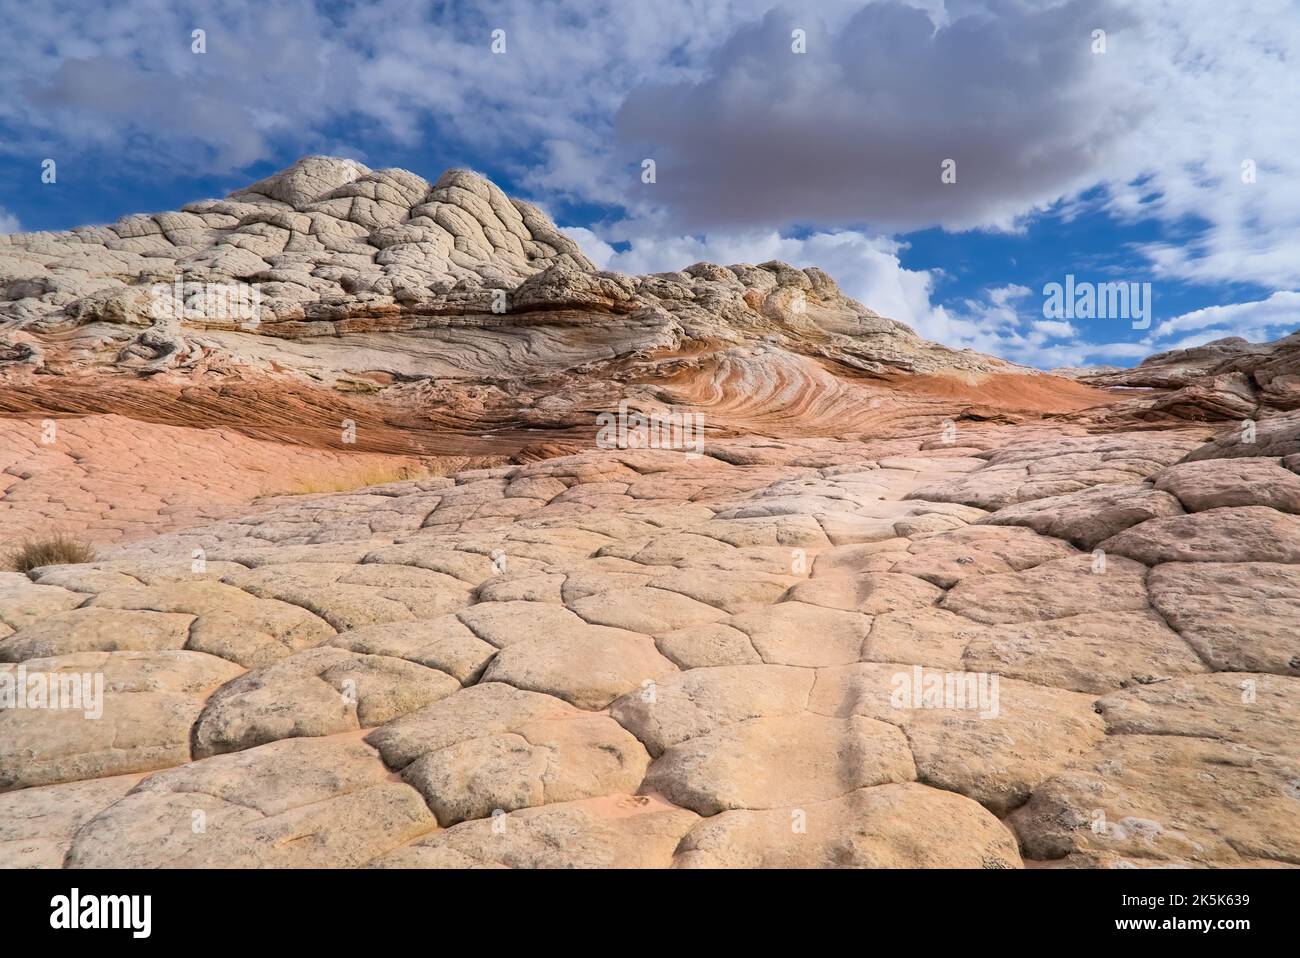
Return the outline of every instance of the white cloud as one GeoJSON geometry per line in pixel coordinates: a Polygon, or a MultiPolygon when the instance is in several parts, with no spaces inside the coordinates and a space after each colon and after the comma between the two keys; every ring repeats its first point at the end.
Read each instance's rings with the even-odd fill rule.
{"type": "Polygon", "coordinates": [[[1018,218],[1096,182],[1099,165],[1123,153],[1153,105],[1124,71],[1100,68],[1090,48],[1091,30],[1104,21],[1120,44],[1133,18],[1108,0],[1072,0],[1048,5],[1000,3],[995,17],[971,6],[939,28],[925,12],[897,2],[865,4],[834,31],[806,9],[779,9],[734,33],[711,57],[707,76],[698,82],[646,84],[632,91],[620,110],[618,132],[628,147],[642,147],[660,166],[656,191],[681,223],[690,228],[805,223],[847,226],[866,224],[875,231],[902,232],[939,225],[954,229],[1015,227],[1018,218]],[[791,31],[807,26],[807,53],[791,53],[791,31]],[[945,163],[952,163],[953,183],[941,178],[945,163]]]}
{"type": "Polygon", "coordinates": [[[1079,332],[1072,324],[1063,321],[1039,320],[1031,323],[1031,329],[1051,338],[1061,339],[1078,337],[1079,332]]]}
{"type": "Polygon", "coordinates": [[[200,2],[157,3],[137,0],[118,6],[110,16],[88,4],[39,9],[31,5],[7,5],[6,30],[0,33],[0,125],[16,133],[0,140],[0,154],[58,157],[64,150],[119,152],[129,145],[131,161],[139,168],[169,169],[175,173],[228,172],[274,156],[276,146],[287,139],[300,147],[318,145],[328,124],[353,106],[360,60],[350,39],[341,36],[310,0],[291,0],[272,6],[241,0],[223,4],[219,14],[200,2]],[[204,28],[207,53],[192,53],[191,31],[204,28]]]}
{"type": "Polygon", "coordinates": [[[16,233],[21,231],[21,226],[17,217],[0,206],[0,234],[16,233]]]}
{"type": "Polygon", "coordinates": [[[1274,340],[1300,329],[1300,291],[1277,291],[1265,299],[1217,306],[1194,310],[1166,320],[1157,327],[1152,342],[1161,343],[1160,349],[1185,348],[1227,337],[1240,337],[1255,342],[1274,340]]]}
{"type": "Polygon", "coordinates": [[[581,227],[559,227],[559,232],[576,242],[586,256],[599,268],[603,270],[616,268],[611,266],[611,262],[616,254],[614,248],[599,237],[589,229],[581,227]]]}
{"type": "Polygon", "coordinates": [[[1131,38],[1137,50],[1113,63],[1116,68],[1137,70],[1158,106],[1138,134],[1127,141],[1130,158],[1106,171],[1112,194],[1105,208],[1133,218],[1153,216],[1178,228],[1170,239],[1140,246],[1162,275],[1199,281],[1250,281],[1279,288],[1300,283],[1300,157],[1295,132],[1296,59],[1300,54],[1300,21],[1290,0],[1259,0],[1246,11],[1204,0],[1162,0],[1141,5],[1141,21],[1131,38]],[[1242,163],[1252,159],[1257,170],[1255,183],[1242,182],[1242,163]],[[1187,230],[1186,223],[1205,222],[1204,230],[1187,230]],[[1139,181],[1125,180],[1134,170],[1146,175],[1139,181]]]}
{"type": "Polygon", "coordinates": [[[1033,293],[1029,288],[1018,284],[1012,284],[1007,286],[989,289],[987,294],[990,301],[996,305],[1003,306],[1011,304],[1023,299],[1033,293]]]}
{"type": "Polygon", "coordinates": [[[1124,220],[1157,220],[1166,236],[1133,248],[1151,261],[1158,277],[1203,282],[1252,282],[1280,289],[1300,284],[1300,159],[1293,117],[1300,24],[1290,0],[1262,0],[1245,13],[1214,0],[1157,0],[1120,9],[1102,4],[972,1],[948,4],[939,29],[928,29],[919,14],[888,2],[868,6],[833,30],[810,33],[808,54],[776,56],[789,17],[775,16],[736,35],[715,53],[702,80],[635,89],[623,107],[621,132],[649,140],[661,149],[659,192],[687,223],[798,222],[898,230],[938,222],[950,227],[1015,228],[1024,215],[1050,206],[1068,220],[1089,209],[1103,209],[1124,220]],[[958,183],[943,187],[938,180],[938,156],[957,159],[958,183]],[[1089,45],[1093,27],[1107,29],[1107,52],[1094,55],[1089,45]],[[1254,163],[1255,183],[1243,182],[1243,162],[1254,163]],[[1102,186],[1101,199],[1080,200],[1085,189],[1102,186]]]}

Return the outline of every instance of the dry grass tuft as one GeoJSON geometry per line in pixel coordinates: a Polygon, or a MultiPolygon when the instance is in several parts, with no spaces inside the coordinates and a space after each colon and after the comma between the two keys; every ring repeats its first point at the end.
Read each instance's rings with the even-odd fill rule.
{"type": "Polygon", "coordinates": [[[85,563],[94,561],[96,557],[95,550],[89,545],[64,534],[58,533],[44,538],[26,540],[6,556],[8,566],[18,572],[25,573],[44,566],[85,563]]]}

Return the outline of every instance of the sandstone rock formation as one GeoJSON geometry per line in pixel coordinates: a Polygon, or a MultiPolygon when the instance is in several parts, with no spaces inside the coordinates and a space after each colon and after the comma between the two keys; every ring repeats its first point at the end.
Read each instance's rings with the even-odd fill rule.
{"type": "Polygon", "coordinates": [[[370,170],[355,161],[312,156],[229,197],[70,232],[0,235],[0,413],[8,417],[0,441],[11,504],[23,503],[8,537],[59,524],[91,527],[98,541],[117,541],[148,524],[157,529],[237,513],[256,496],[320,485],[320,475],[414,471],[443,459],[437,470],[588,449],[598,414],[626,401],[635,412],[683,404],[706,409],[709,434],[832,435],[891,432],[961,418],[976,401],[1012,411],[1068,411],[1106,402],[1106,393],[974,353],[947,349],[845,297],[828,274],[779,263],[687,266],[682,271],[637,277],[599,271],[535,206],[512,199],[477,173],[453,169],[431,184],[406,170],[370,170]],[[108,516],[114,490],[134,477],[146,486],[127,514],[108,516]],[[95,450],[74,457],[47,437],[51,421],[95,450]],[[220,469],[201,460],[216,428],[232,448],[220,469]],[[50,485],[78,488],[64,503],[48,495],[50,485]],[[157,425],[205,430],[199,437],[157,430],[157,425]],[[121,428],[122,419],[145,424],[135,436],[121,428]],[[908,379],[905,398],[894,381],[908,379]]]}
{"type": "Polygon", "coordinates": [[[1104,386],[1142,387],[1158,390],[1152,399],[1141,400],[1142,418],[1159,420],[1172,418],[1207,422],[1255,420],[1276,412],[1300,408],[1300,333],[1294,333],[1273,343],[1252,343],[1238,336],[1221,339],[1199,346],[1153,354],[1131,370],[1108,367],[1060,371],[1079,381],[1104,386]]]}
{"type": "MultiPolygon", "coordinates": [[[[57,523],[97,542],[96,561],[0,574],[0,765],[0,863],[35,867],[1076,867],[1300,865],[1300,422],[1260,366],[1249,366],[1256,430],[1152,411],[1152,394],[1113,393],[938,346],[846,299],[825,274],[772,262],[632,278],[599,272],[539,211],[460,171],[429,184],[413,174],[312,157],[222,201],[55,236],[14,236],[1,248],[3,528],[30,534],[57,523]],[[595,416],[623,402],[634,412],[679,407],[706,417],[702,443],[647,449],[596,444],[595,416]],[[196,311],[148,314],[149,282],[178,273],[186,284],[245,282],[259,291],[255,326],[196,311]],[[367,457],[393,468],[440,465],[442,474],[274,497],[291,478],[365,474],[367,457]],[[58,708],[77,677],[104,681],[98,710],[58,708]],[[341,419],[354,422],[356,444],[337,439],[341,419]]],[[[1233,348],[1238,374],[1266,352],[1233,348]]]]}

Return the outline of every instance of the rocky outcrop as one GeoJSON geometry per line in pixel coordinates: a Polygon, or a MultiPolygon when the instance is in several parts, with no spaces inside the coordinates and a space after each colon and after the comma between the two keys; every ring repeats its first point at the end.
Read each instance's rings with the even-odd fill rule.
{"type": "Polygon", "coordinates": [[[342,160],[311,157],[226,199],[64,234],[8,237],[0,247],[0,528],[33,534],[57,524],[97,540],[96,560],[0,574],[0,859],[40,867],[928,867],[1300,865],[1296,820],[1300,679],[1300,413],[1286,404],[1289,345],[1214,344],[1115,373],[1150,391],[1117,393],[940,346],[846,298],[824,272],[777,263],[695,266],[636,278],[597,270],[541,213],[464,170],[427,180],[342,160]],[[653,443],[597,434],[597,418],[672,409],[703,418],[703,430],[653,443]]]}
{"type": "Polygon", "coordinates": [[[1144,400],[1136,413],[1140,418],[1154,420],[1173,418],[1193,421],[1220,422],[1262,419],[1275,412],[1300,408],[1300,331],[1272,343],[1251,343],[1239,337],[1224,338],[1200,346],[1152,354],[1131,370],[1112,367],[1057,371],[1081,382],[1108,387],[1144,387],[1161,391],[1153,398],[1144,400]]]}
{"type": "MultiPolygon", "coordinates": [[[[316,156],[221,199],[188,204],[179,212],[128,217],[108,227],[81,227],[66,233],[13,234],[0,238],[0,326],[7,338],[3,359],[10,365],[58,369],[62,358],[41,347],[54,332],[75,341],[83,363],[92,351],[109,366],[153,372],[268,361],[264,350],[249,344],[269,337],[309,342],[330,338],[417,332],[455,353],[471,335],[479,358],[450,355],[444,363],[483,374],[519,347],[553,338],[550,361],[563,365],[579,358],[564,352],[585,348],[588,362],[715,337],[733,346],[779,333],[809,355],[824,355],[863,370],[1009,369],[1003,362],[926,343],[903,325],[878,316],[843,296],[827,274],[774,263],[725,267],[702,262],[678,272],[636,277],[601,272],[534,205],[510,199],[488,180],[467,170],[449,170],[433,183],[402,169],[371,170],[355,161],[316,156]],[[611,312],[626,315],[622,340],[600,341],[595,316],[611,312]]],[[[373,370],[402,375],[412,367],[374,354],[342,357],[307,350],[317,364],[374,362],[373,370]]],[[[534,374],[549,361],[543,351],[530,350],[527,363],[534,374]]],[[[278,358],[287,365],[310,365],[292,352],[278,358]]]]}
{"type": "MultiPolygon", "coordinates": [[[[668,403],[699,407],[737,433],[795,427],[784,410],[800,406],[798,430],[867,425],[866,407],[877,425],[886,401],[861,381],[907,374],[955,375],[975,387],[991,374],[1020,380],[1008,389],[970,389],[967,406],[1003,394],[995,408],[1060,413],[1114,402],[1096,387],[1140,387],[1158,391],[1121,405],[1114,414],[1130,420],[1229,422],[1300,407],[1299,334],[1270,345],[1233,338],[1152,356],[1134,369],[1065,369],[1050,377],[977,353],[947,349],[847,298],[824,272],[779,263],[688,266],[679,271],[639,277],[601,271],[536,206],[511,198],[475,172],[451,169],[433,183],[403,169],[372,170],[354,161],[316,155],[221,199],[69,232],[0,235],[0,411],[102,413],[157,406],[157,393],[184,389],[188,407],[179,414],[152,413],[152,422],[209,426],[223,413],[226,426],[283,440],[292,436],[275,410],[234,415],[210,389],[244,388],[259,407],[272,392],[307,392],[306,406],[341,406],[340,394],[371,397],[381,419],[424,420],[444,436],[518,429],[572,431],[622,399],[649,410],[668,403]],[[49,375],[80,378],[110,376],[113,390],[95,383],[49,390],[49,375]]],[[[964,414],[962,406],[947,403],[938,418],[964,414]]],[[[954,399],[950,378],[934,394],[954,399]]],[[[525,445],[521,437],[504,443],[513,454],[525,445]]],[[[375,430],[366,442],[392,441],[375,430]]]]}
{"type": "Polygon", "coordinates": [[[651,415],[677,408],[703,417],[712,435],[890,435],[939,429],[943,421],[1033,418],[1094,406],[1109,399],[1103,391],[928,341],[845,296],[826,272],[779,263],[687,266],[679,271],[637,277],[601,271],[540,211],[472,172],[452,169],[432,183],[404,170],[372,170],[351,160],[310,157],[223,199],[191,203],[178,212],[128,217],[111,226],[0,236],[0,416],[0,450],[15,516],[0,538],[77,525],[98,541],[120,541],[142,531],[234,514],[259,496],[320,485],[320,472],[414,474],[561,454],[591,447],[599,414],[620,408],[651,415]],[[67,446],[46,442],[46,423],[60,423],[70,444],[96,437],[89,457],[69,460],[67,446]],[[103,491],[130,485],[143,488],[129,511],[108,508],[103,491]],[[77,490],[65,500],[44,493],[51,486],[77,490]],[[283,462],[266,451],[289,447],[283,462]]]}

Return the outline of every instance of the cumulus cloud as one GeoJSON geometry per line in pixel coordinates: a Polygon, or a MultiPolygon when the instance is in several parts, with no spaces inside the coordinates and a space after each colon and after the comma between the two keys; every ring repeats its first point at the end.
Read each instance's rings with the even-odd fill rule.
{"type": "Polygon", "coordinates": [[[1171,277],[1255,279],[1277,285],[1300,270],[1287,242],[1300,243],[1300,180],[1288,99],[1300,46],[1300,26],[1285,0],[1259,0],[1246,15],[1212,0],[1156,0],[1133,7],[1088,0],[826,0],[786,7],[773,0],[669,0],[604,9],[576,0],[500,0],[475,6],[391,0],[343,6],[292,0],[274,6],[231,0],[217,12],[196,0],[125,0],[111,16],[93,16],[90,3],[44,8],[15,6],[0,42],[0,152],[29,157],[34,149],[131,150],[131,162],[218,172],[336,145],[343,126],[375,157],[435,140],[440,151],[508,170],[539,197],[668,210],[687,231],[806,225],[892,232],[938,222],[951,228],[1010,228],[1031,211],[1070,206],[1087,187],[1105,186],[1104,208],[1117,216],[1180,222],[1195,212],[1207,227],[1185,239],[1152,241],[1140,249],[1171,277]],[[647,154],[658,159],[660,177],[651,191],[639,183],[639,162],[647,154]],[[1240,163],[1249,157],[1259,170],[1254,192],[1239,188],[1240,163]],[[190,31],[207,30],[207,54],[191,53],[190,31]],[[939,182],[943,159],[957,160],[957,183],[939,182]],[[792,54],[790,30],[807,31],[807,53],[792,54]],[[1106,53],[1093,53],[1092,31],[1106,29],[1106,53]],[[493,54],[490,35],[505,30],[506,52],[493,54]]]}
{"type": "Polygon", "coordinates": [[[1067,339],[1077,337],[1080,333],[1072,324],[1063,321],[1041,320],[1031,323],[1031,329],[1048,337],[1058,339],[1067,339]]]}
{"type": "Polygon", "coordinates": [[[27,155],[39,147],[44,155],[58,155],[59,150],[102,151],[120,160],[127,149],[132,167],[172,170],[174,174],[233,171],[270,157],[285,138],[296,144],[317,143],[325,127],[348,102],[357,61],[344,52],[325,17],[307,0],[291,0],[271,6],[235,0],[216,11],[202,3],[127,3],[109,15],[89,4],[69,4],[58,10],[13,4],[6,12],[6,32],[0,40],[0,85],[7,91],[0,108],[0,154],[27,155]],[[203,30],[204,52],[195,52],[193,30],[203,30]]]}
{"type": "Polygon", "coordinates": [[[929,305],[910,320],[919,332],[952,346],[972,348],[1043,369],[1109,363],[1127,365],[1160,351],[1188,348],[1226,337],[1240,337],[1256,343],[1275,340],[1300,328],[1300,291],[1278,291],[1266,298],[1194,310],[1162,320],[1140,338],[1128,341],[1108,339],[1103,334],[1098,341],[1087,341],[1076,324],[1042,318],[1042,299],[1023,287],[988,289],[955,305],[929,305]]]}
{"type": "Polygon", "coordinates": [[[898,2],[865,5],[835,32],[826,30],[804,9],[771,11],[762,21],[737,31],[715,54],[702,81],[639,87],[629,95],[618,116],[620,137],[643,148],[659,165],[656,191],[686,226],[808,223],[855,225],[893,233],[937,225],[955,229],[1013,226],[1019,217],[1093,183],[1099,163],[1121,148],[1153,106],[1139,90],[1128,88],[1125,73],[1101,67],[1090,45],[1091,30],[1104,21],[1119,42],[1132,19],[1108,3],[1074,1],[1038,9],[1019,3],[992,3],[998,15],[976,9],[937,28],[927,13],[898,2]],[[807,32],[807,53],[793,53],[791,35],[796,28],[807,32]],[[952,163],[953,183],[940,178],[946,162],[952,163]]]}
{"type": "Polygon", "coordinates": [[[420,149],[428,137],[469,163],[489,154],[544,194],[616,198],[605,168],[612,117],[626,91],[651,76],[686,77],[730,27],[752,16],[754,3],[677,0],[620,5],[616,15],[579,0],[498,0],[477,5],[401,0],[342,5],[310,0],[290,0],[270,6],[251,0],[229,0],[216,8],[200,0],[124,0],[107,16],[96,2],[74,0],[55,9],[11,5],[0,40],[0,154],[27,156],[36,148],[116,151],[130,145],[137,165],[221,173],[261,161],[281,161],[334,142],[340,127],[350,128],[379,157],[395,148],[420,149]],[[190,51],[193,29],[206,30],[206,54],[190,51]],[[505,30],[505,53],[492,53],[492,31],[505,30]]]}
{"type": "Polygon", "coordinates": [[[1152,351],[1148,346],[1129,342],[1085,342],[1079,338],[1079,331],[1068,323],[1042,320],[1041,301],[1025,286],[987,288],[979,296],[969,297],[956,304],[933,306],[913,324],[923,335],[957,348],[968,348],[1010,359],[1023,364],[1043,369],[1121,361],[1128,362],[1144,357],[1152,351]]]}
{"type": "Polygon", "coordinates": [[[1139,340],[1084,342],[1078,329],[1068,322],[1041,320],[1041,299],[1027,297],[1009,301],[997,290],[987,290],[981,298],[969,299],[955,308],[937,306],[916,321],[917,329],[952,346],[967,346],[1040,368],[1111,363],[1127,365],[1160,351],[1188,348],[1227,337],[1239,337],[1254,342],[1272,341],[1294,332],[1300,324],[1300,291],[1278,291],[1266,298],[1194,310],[1163,320],[1139,340]]]}
{"type": "Polygon", "coordinates": [[[635,162],[634,143],[659,164],[654,194],[690,229],[757,223],[862,226],[891,233],[937,223],[948,228],[1015,229],[1025,216],[1047,209],[1062,222],[1097,209],[1125,222],[1156,221],[1165,235],[1132,247],[1162,278],[1206,283],[1247,281],[1276,288],[1300,283],[1300,161],[1291,114],[1300,25],[1288,0],[1264,0],[1243,14],[1212,0],[1157,0],[1120,9],[1107,3],[962,0],[929,14],[896,2],[870,3],[833,28],[822,28],[809,8],[773,11],[737,32],[713,54],[701,79],[643,85],[629,93],[618,116],[626,161],[635,162]],[[808,53],[790,53],[790,29],[808,30],[808,53]],[[940,163],[956,160],[956,183],[940,183],[940,163]],[[1105,52],[1094,52],[1093,30],[1105,29],[1105,52]]]}

